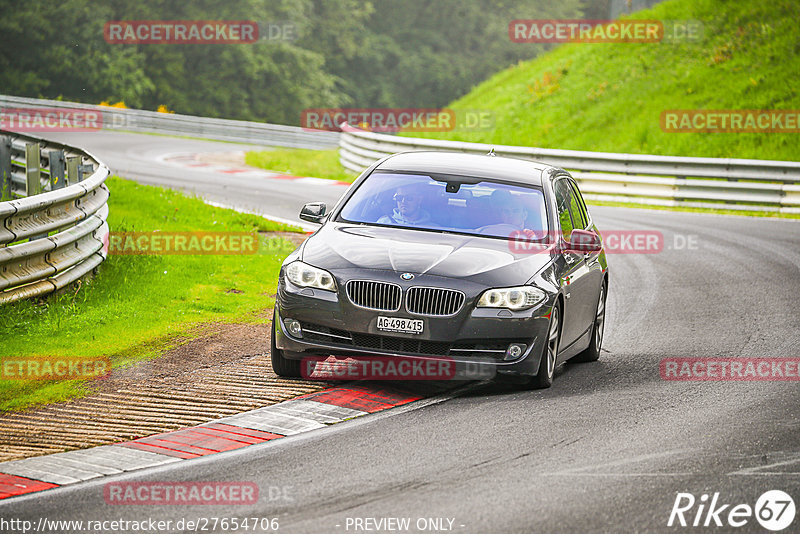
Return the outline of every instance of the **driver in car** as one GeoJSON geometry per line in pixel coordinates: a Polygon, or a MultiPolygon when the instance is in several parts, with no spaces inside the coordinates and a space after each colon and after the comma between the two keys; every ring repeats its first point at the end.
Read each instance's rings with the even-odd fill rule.
{"type": "Polygon", "coordinates": [[[384,215],[376,223],[383,224],[391,224],[407,226],[413,226],[422,224],[431,221],[430,214],[422,208],[423,196],[412,188],[407,186],[401,186],[396,192],[393,197],[396,206],[391,215],[384,215]]]}

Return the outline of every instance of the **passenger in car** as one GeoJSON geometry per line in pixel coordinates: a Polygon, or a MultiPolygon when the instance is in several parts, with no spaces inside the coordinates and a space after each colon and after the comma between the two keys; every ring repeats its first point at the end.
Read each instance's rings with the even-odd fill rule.
{"type": "Polygon", "coordinates": [[[492,193],[489,202],[496,222],[477,228],[478,232],[485,235],[494,235],[500,237],[509,237],[521,233],[539,240],[543,234],[542,222],[538,220],[532,220],[530,213],[522,198],[503,189],[498,189],[492,193]]]}
{"type": "Polygon", "coordinates": [[[528,212],[521,198],[505,190],[497,189],[491,195],[489,203],[491,207],[495,222],[478,228],[478,230],[481,234],[501,236],[508,236],[513,232],[524,231],[526,227],[528,212]]]}

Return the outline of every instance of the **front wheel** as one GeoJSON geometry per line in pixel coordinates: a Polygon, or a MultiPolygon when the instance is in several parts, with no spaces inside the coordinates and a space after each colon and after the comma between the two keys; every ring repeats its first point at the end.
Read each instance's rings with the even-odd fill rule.
{"type": "Polygon", "coordinates": [[[601,287],[597,308],[595,322],[594,320],[592,335],[589,347],[572,359],[572,361],[580,363],[597,361],[599,360],[604,331],[606,303],[606,295],[605,282],[601,287]]]}
{"type": "Polygon", "coordinates": [[[270,354],[273,371],[280,377],[291,378],[296,378],[301,377],[301,361],[289,359],[283,356],[283,351],[276,348],[276,331],[279,326],[277,323],[277,313],[274,311],[270,347],[270,354]]]}
{"type": "Polygon", "coordinates": [[[531,389],[541,389],[548,388],[552,385],[556,363],[560,339],[560,310],[557,304],[552,309],[547,342],[545,346],[537,375],[531,379],[528,385],[531,389]]]}

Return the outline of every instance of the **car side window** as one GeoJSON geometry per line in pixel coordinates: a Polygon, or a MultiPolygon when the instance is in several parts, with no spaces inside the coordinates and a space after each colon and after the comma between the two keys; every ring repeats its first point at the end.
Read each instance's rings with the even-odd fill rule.
{"type": "Polygon", "coordinates": [[[564,241],[569,241],[574,226],[572,217],[569,210],[572,194],[568,181],[564,179],[560,179],[555,183],[554,190],[559,222],[564,241]]]}
{"type": "Polygon", "coordinates": [[[579,191],[574,183],[570,181],[571,197],[570,208],[576,228],[585,229],[588,227],[588,218],[583,200],[579,191]]]}

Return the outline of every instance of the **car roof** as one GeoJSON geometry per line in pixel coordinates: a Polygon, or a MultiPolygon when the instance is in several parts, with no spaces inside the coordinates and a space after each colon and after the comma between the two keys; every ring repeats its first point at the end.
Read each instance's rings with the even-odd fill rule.
{"type": "Polygon", "coordinates": [[[390,156],[375,168],[382,170],[438,173],[445,174],[451,174],[459,176],[483,178],[517,182],[538,186],[542,186],[542,172],[553,167],[542,163],[512,158],[454,152],[428,152],[404,152],[390,156]]]}

